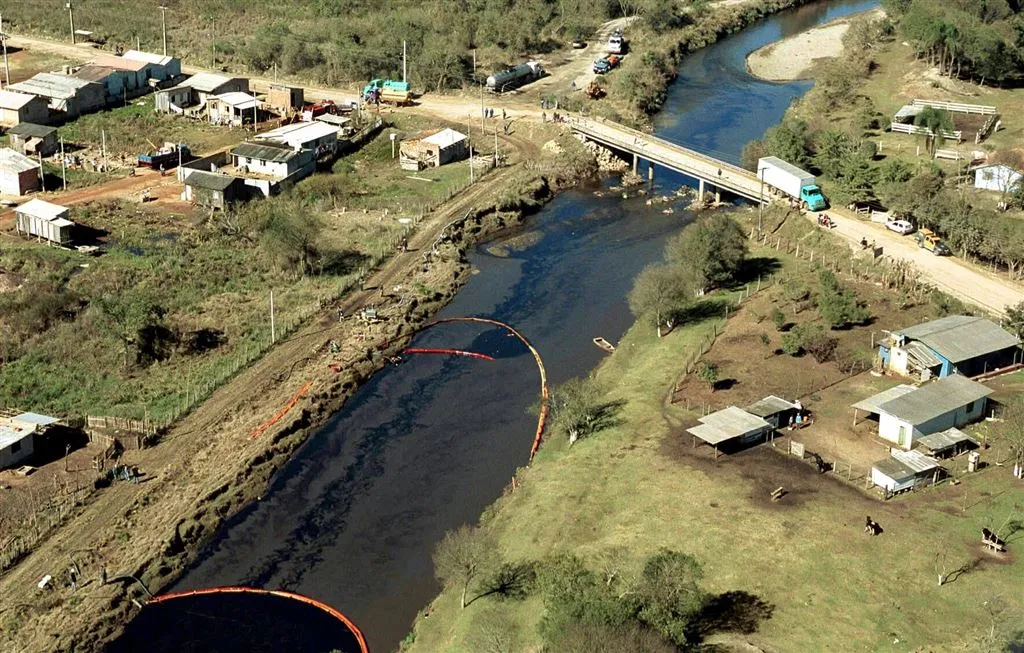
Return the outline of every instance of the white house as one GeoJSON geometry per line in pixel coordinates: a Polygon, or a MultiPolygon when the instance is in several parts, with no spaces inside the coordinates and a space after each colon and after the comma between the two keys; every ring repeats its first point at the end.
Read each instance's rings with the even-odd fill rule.
{"type": "Polygon", "coordinates": [[[0,469],[18,466],[33,455],[35,443],[35,435],[43,432],[50,426],[58,422],[57,418],[31,413],[22,413],[13,417],[0,417],[0,469]]]}
{"type": "Polygon", "coordinates": [[[975,188],[985,190],[1001,192],[1007,192],[1011,191],[1021,179],[1022,174],[1010,167],[1002,164],[992,164],[981,166],[975,169],[975,188]]]}
{"type": "Polygon", "coordinates": [[[233,169],[229,174],[242,178],[246,185],[259,189],[262,194],[268,197],[315,172],[316,162],[313,151],[308,149],[295,149],[287,144],[276,141],[260,141],[258,142],[243,142],[230,151],[233,169]]]}
{"type": "Polygon", "coordinates": [[[912,449],[922,436],[962,426],[984,417],[987,396],[993,392],[985,386],[960,375],[954,375],[939,379],[918,388],[906,385],[897,386],[852,405],[857,410],[879,415],[879,437],[907,450],[912,449]]]}
{"type": "Polygon", "coordinates": [[[207,108],[210,121],[216,124],[229,124],[239,126],[245,123],[252,123],[258,121],[258,114],[263,104],[254,94],[238,91],[232,91],[207,98],[207,108]]]}
{"type": "Polygon", "coordinates": [[[877,462],[872,466],[871,477],[873,485],[883,488],[889,493],[895,493],[910,489],[920,483],[937,480],[941,469],[937,461],[917,451],[894,451],[890,453],[890,458],[877,462]]]}
{"type": "Polygon", "coordinates": [[[76,224],[68,220],[69,212],[68,208],[38,199],[33,199],[15,208],[16,228],[17,232],[42,239],[60,245],[70,244],[72,237],[72,230],[76,224]]]}
{"type": "Polygon", "coordinates": [[[295,149],[311,149],[317,157],[333,154],[337,148],[340,127],[318,121],[312,122],[297,122],[274,129],[255,136],[253,140],[262,141],[272,140],[286,143],[295,149]]]}

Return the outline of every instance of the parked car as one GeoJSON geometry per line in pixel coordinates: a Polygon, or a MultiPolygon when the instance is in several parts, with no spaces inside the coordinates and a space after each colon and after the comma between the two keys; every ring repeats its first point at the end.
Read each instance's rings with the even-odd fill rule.
{"type": "Polygon", "coordinates": [[[886,228],[902,235],[907,235],[914,232],[915,228],[909,221],[901,219],[897,219],[893,220],[890,220],[885,223],[886,228]]]}

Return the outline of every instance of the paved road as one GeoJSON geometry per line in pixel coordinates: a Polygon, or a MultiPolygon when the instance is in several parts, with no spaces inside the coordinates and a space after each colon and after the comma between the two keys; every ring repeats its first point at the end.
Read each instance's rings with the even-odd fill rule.
{"type": "MultiPolygon", "coordinates": [[[[1024,287],[1005,278],[968,263],[957,257],[938,257],[918,247],[915,239],[911,236],[902,236],[885,228],[881,225],[858,218],[854,213],[845,209],[831,209],[826,212],[834,218],[837,225],[834,232],[848,240],[854,250],[859,250],[862,238],[883,248],[883,255],[896,259],[904,259],[914,264],[926,281],[963,301],[1004,316],[1006,307],[1024,301],[1024,287]]],[[[808,217],[816,220],[816,214],[808,212],[808,217]]]]}

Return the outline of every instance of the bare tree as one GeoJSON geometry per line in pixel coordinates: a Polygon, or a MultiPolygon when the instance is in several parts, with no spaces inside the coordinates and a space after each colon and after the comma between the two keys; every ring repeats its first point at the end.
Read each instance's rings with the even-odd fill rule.
{"type": "Polygon", "coordinates": [[[447,587],[458,587],[461,592],[461,608],[466,608],[468,591],[472,582],[485,572],[496,560],[496,550],[488,534],[479,528],[464,525],[453,531],[448,531],[436,547],[433,556],[436,577],[447,587]]]}
{"type": "Polygon", "coordinates": [[[601,393],[592,378],[574,378],[564,383],[553,391],[549,405],[553,422],[568,434],[570,446],[593,430],[600,408],[601,393]]]}
{"type": "Polygon", "coordinates": [[[1006,405],[1003,413],[1002,434],[1015,463],[1019,465],[1024,464],[1024,397],[1017,396],[1006,405]]]}

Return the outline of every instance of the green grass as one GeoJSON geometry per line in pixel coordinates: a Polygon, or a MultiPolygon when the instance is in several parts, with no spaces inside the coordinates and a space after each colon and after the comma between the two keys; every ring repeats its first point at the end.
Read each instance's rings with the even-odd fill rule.
{"type": "MultiPolygon", "coordinates": [[[[678,375],[680,362],[712,325],[705,323],[685,327],[658,341],[648,325],[635,325],[596,373],[611,399],[625,399],[622,424],[568,448],[563,438],[552,434],[532,466],[520,472],[518,490],[501,498],[486,514],[482,523],[498,537],[503,555],[510,560],[536,559],[571,550],[594,565],[617,550],[624,554],[635,569],[662,546],[691,553],[704,563],[708,592],[749,591],[776,606],[773,617],[742,639],[770,650],[792,651],[851,650],[944,650],[962,645],[973,651],[989,630],[991,620],[983,602],[999,597],[1008,607],[996,631],[1024,620],[1024,565],[1017,559],[1008,565],[984,564],[942,588],[936,584],[935,555],[945,551],[949,571],[973,559],[981,526],[1001,523],[1015,510],[1021,516],[1020,496],[1009,489],[1011,480],[1005,469],[994,469],[967,478],[960,486],[945,486],[886,504],[869,500],[856,490],[807,472],[817,490],[792,505],[768,508],[755,469],[727,459],[716,465],[670,453],[684,423],[697,417],[677,407],[665,408],[664,397],[678,375]],[[887,531],[879,538],[862,536],[863,514],[871,514],[887,531]],[[962,512],[965,491],[972,507],[962,512]]],[[[512,615],[526,641],[537,642],[536,627],[542,608],[538,599],[496,604],[486,597],[460,612],[455,594],[446,591],[432,605],[431,618],[418,620],[413,651],[468,653],[467,636],[473,629],[473,614],[496,606],[512,615]]]]}

